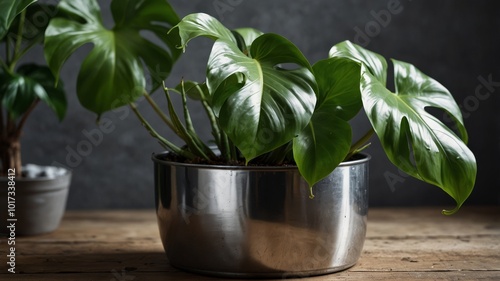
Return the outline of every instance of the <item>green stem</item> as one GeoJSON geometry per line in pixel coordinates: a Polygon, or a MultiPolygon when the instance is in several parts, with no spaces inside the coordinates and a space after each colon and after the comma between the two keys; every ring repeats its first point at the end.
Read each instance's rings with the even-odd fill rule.
{"type": "Polygon", "coordinates": [[[228,139],[230,147],[231,160],[236,161],[238,160],[237,150],[236,147],[232,141],[228,139]]]}
{"type": "Polygon", "coordinates": [[[179,132],[179,136],[186,142],[186,144],[193,153],[197,155],[201,158],[209,160],[210,158],[205,152],[195,139],[197,138],[196,134],[193,134],[185,128],[178,116],[173,105],[168,88],[164,87],[164,91],[166,96],[168,105],[168,109],[172,122],[179,132]]]}
{"type": "Polygon", "coordinates": [[[210,122],[212,129],[212,134],[214,137],[216,144],[220,149],[221,146],[221,131],[216,119],[215,115],[212,110],[210,106],[206,100],[202,100],[202,104],[205,110],[210,122]]]}
{"type": "Polygon", "coordinates": [[[366,132],[357,142],[352,145],[349,152],[345,158],[345,160],[347,160],[351,157],[356,153],[357,153],[359,148],[365,145],[375,132],[373,128],[372,128],[366,132]]]}
{"type": "Polygon", "coordinates": [[[37,44],[40,43],[36,40],[33,40],[23,49],[19,51],[18,52],[16,56],[13,61],[15,63],[22,57],[31,49],[37,44]]]}
{"type": "Polygon", "coordinates": [[[20,57],[19,56],[20,51],[23,37],[24,26],[26,14],[26,10],[27,9],[23,10],[20,16],[20,20],[19,24],[18,33],[16,39],[15,47],[14,52],[12,58],[14,58],[10,62],[10,71],[14,71],[17,61],[20,57]]]}
{"type": "Polygon", "coordinates": [[[144,91],[144,95],[146,99],[153,109],[159,116],[167,125],[168,127],[178,135],[179,135],[178,131],[175,127],[170,119],[163,113],[159,107],[151,97],[146,91],[144,91]]]}
{"type": "Polygon", "coordinates": [[[196,156],[193,154],[180,148],[174,144],[170,142],[158,134],[154,129],[145,119],[140,113],[137,108],[135,104],[131,103],[129,104],[132,110],[143,125],[154,138],[158,139],[163,146],[174,153],[188,159],[194,159],[196,156]]]}
{"type": "Polygon", "coordinates": [[[221,156],[226,160],[233,160],[233,156],[231,152],[230,144],[229,143],[229,139],[226,134],[222,131],[221,132],[221,144],[220,148],[221,152],[221,156]]]}
{"type": "Polygon", "coordinates": [[[10,70],[8,66],[6,65],[10,64],[11,58],[11,40],[9,35],[7,34],[6,38],[4,39],[6,40],[5,42],[6,46],[5,51],[5,62],[2,61],[3,65],[7,66],[6,67],[7,72],[8,71],[10,70]]]}
{"type": "Polygon", "coordinates": [[[0,65],[6,72],[10,72],[10,70],[8,66],[4,61],[0,59],[0,65]]]}
{"type": "Polygon", "coordinates": [[[186,126],[187,133],[192,136],[192,138],[195,144],[202,149],[209,158],[214,159],[215,155],[211,149],[200,139],[195,130],[187,104],[187,97],[183,81],[181,81],[181,86],[182,90],[181,93],[183,108],[184,118],[186,126]]]}

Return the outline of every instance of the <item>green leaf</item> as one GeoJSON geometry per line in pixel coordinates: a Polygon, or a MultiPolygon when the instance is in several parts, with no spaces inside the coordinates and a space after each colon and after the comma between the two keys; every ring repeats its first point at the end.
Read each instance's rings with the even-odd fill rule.
{"type": "Polygon", "coordinates": [[[385,59],[380,55],[376,53],[370,51],[348,41],[344,41],[333,46],[329,52],[329,57],[343,57],[365,64],[368,68],[372,75],[374,75],[385,87],[387,79],[387,63],[385,59]]]}
{"type": "MultiPolygon", "coordinates": [[[[243,46],[239,46],[241,50],[245,52],[245,51],[249,50],[252,44],[255,40],[255,39],[264,34],[263,32],[253,28],[238,28],[240,29],[235,29],[233,33],[233,35],[235,31],[240,37],[242,41],[243,46]]],[[[238,37],[235,38],[238,39],[238,37]]]]}
{"type": "Polygon", "coordinates": [[[352,134],[348,121],[358,113],[362,106],[359,86],[360,76],[360,64],[344,58],[331,58],[317,62],[313,67],[318,87],[318,104],[309,124],[293,142],[294,158],[301,174],[307,182],[311,186],[328,175],[344,160],[350,149],[352,134]]]}
{"type": "Polygon", "coordinates": [[[146,87],[146,80],[143,62],[148,69],[152,80],[151,90],[155,90],[169,74],[172,66],[180,53],[175,47],[175,37],[167,37],[168,27],[178,22],[178,18],[166,0],[131,1],[133,0],[112,1],[111,6],[111,11],[116,24],[112,30],[106,29],[103,25],[99,6],[95,0],[62,0],[58,7],[65,18],[54,18],[50,23],[45,35],[45,56],[52,71],[58,76],[63,64],[82,44],[93,43],[93,49],[83,62],[78,76],[77,87],[78,98],[83,106],[98,114],[129,103],[141,96],[146,87]],[[147,30],[157,35],[166,46],[155,44],[142,36],[141,32],[147,30]]]}
{"type": "Polygon", "coordinates": [[[228,29],[223,25],[216,19],[208,14],[202,13],[193,13],[195,14],[190,14],[183,18],[177,25],[172,28],[172,30],[178,29],[179,35],[181,39],[181,45],[179,46],[184,52],[186,48],[189,41],[197,37],[203,36],[216,40],[221,39],[236,43],[237,43],[235,38],[229,29],[228,29]]]}
{"type": "Polygon", "coordinates": [[[460,138],[450,129],[440,121],[425,110],[426,106],[442,109],[455,118],[463,139],[467,139],[460,111],[451,94],[439,83],[421,72],[412,65],[394,60],[396,93],[392,93],[374,76],[364,68],[361,80],[361,87],[363,104],[372,125],[380,139],[383,147],[390,160],[403,171],[417,178],[439,187],[456,200],[457,205],[455,210],[443,212],[449,214],[456,212],[471,193],[474,185],[477,171],[476,162],[474,155],[460,138]]]}
{"type": "Polygon", "coordinates": [[[67,102],[63,86],[63,83],[59,83],[56,87],[55,78],[54,76],[48,67],[32,64],[27,64],[19,67],[18,72],[23,75],[32,79],[41,85],[45,90],[47,94],[46,96],[40,96],[40,99],[46,103],[56,114],[61,121],[64,117],[66,112],[67,106],[67,102]]]}
{"type": "MultiPolygon", "coordinates": [[[[43,43],[45,31],[49,23],[49,20],[57,14],[55,6],[49,4],[41,3],[35,2],[37,3],[32,4],[26,8],[26,15],[25,17],[22,37],[25,50],[29,49],[33,46],[37,44],[43,43]]],[[[16,38],[19,30],[20,17],[16,17],[12,23],[8,32],[4,39],[10,37],[14,39],[16,38]]]]}
{"type": "Polygon", "coordinates": [[[347,121],[353,118],[359,112],[362,107],[361,95],[359,86],[361,66],[357,63],[345,58],[330,58],[317,62],[313,67],[313,69],[319,89],[318,96],[318,106],[327,106],[332,109],[332,113],[347,121]]]}
{"type": "Polygon", "coordinates": [[[309,124],[293,141],[293,149],[294,159],[302,176],[308,183],[310,187],[331,173],[344,159],[350,148],[352,135],[351,128],[348,122],[331,113],[331,108],[325,107],[320,107],[314,114],[309,124]]]}
{"type": "Polygon", "coordinates": [[[309,122],[316,103],[316,91],[317,87],[309,63],[296,46],[283,37],[273,34],[266,34],[257,38],[253,43],[250,50],[250,57],[245,56],[234,42],[219,39],[215,42],[208,64],[207,85],[213,96],[212,102],[215,113],[219,116],[220,125],[232,141],[240,150],[247,162],[256,157],[272,150],[292,140],[309,122]],[[295,69],[283,69],[279,64],[292,64],[295,69]]]}
{"type": "Polygon", "coordinates": [[[2,0],[0,3],[0,39],[2,39],[7,33],[12,23],[18,14],[19,14],[31,4],[37,1],[35,0],[2,0]]]}
{"type": "Polygon", "coordinates": [[[65,115],[67,102],[61,85],[55,88],[55,79],[48,67],[31,64],[21,66],[18,70],[18,73],[12,74],[0,73],[0,89],[2,105],[8,110],[12,117],[17,118],[26,112],[34,101],[38,98],[45,102],[57,115],[61,121],[65,115]]]}

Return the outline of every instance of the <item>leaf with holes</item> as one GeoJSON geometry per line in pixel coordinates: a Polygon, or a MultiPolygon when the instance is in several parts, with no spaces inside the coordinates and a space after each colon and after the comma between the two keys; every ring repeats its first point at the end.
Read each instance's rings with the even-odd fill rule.
{"type": "Polygon", "coordinates": [[[474,185],[477,171],[475,157],[466,145],[467,139],[467,134],[464,127],[460,110],[448,90],[436,81],[421,72],[411,64],[393,60],[396,90],[396,94],[391,92],[369,71],[364,67],[361,80],[361,88],[363,104],[372,125],[380,139],[383,147],[390,160],[403,171],[417,178],[438,186],[453,198],[457,204],[456,209],[443,212],[449,214],[456,212],[471,193],[474,185]],[[448,114],[453,117],[461,134],[461,138],[439,120],[425,110],[428,106],[444,110],[448,114]]]}
{"type": "Polygon", "coordinates": [[[229,137],[240,150],[247,162],[256,157],[277,148],[290,141],[308,124],[313,112],[316,101],[316,83],[309,64],[298,48],[286,39],[276,34],[266,34],[256,38],[251,47],[249,56],[244,55],[235,43],[222,40],[217,40],[214,45],[208,63],[207,86],[213,94],[212,105],[223,129],[229,137]],[[297,67],[293,69],[281,68],[280,64],[292,64],[297,67]],[[228,79],[235,80],[230,87],[224,86],[228,79]]]}
{"type": "Polygon", "coordinates": [[[344,41],[337,44],[330,49],[329,53],[329,57],[342,57],[350,59],[364,64],[375,77],[385,86],[387,78],[387,63],[385,59],[380,55],[371,51],[370,51],[348,41],[344,41]]]}
{"type": "Polygon", "coordinates": [[[130,103],[142,95],[147,86],[143,62],[148,69],[152,82],[151,90],[156,89],[168,75],[174,62],[181,52],[175,47],[179,44],[177,34],[167,35],[170,26],[177,24],[179,19],[167,1],[163,0],[134,1],[130,0],[112,1],[111,10],[116,26],[110,30],[104,27],[99,6],[95,0],[62,0],[58,6],[62,16],[52,19],[46,31],[45,38],[45,56],[52,71],[58,76],[63,65],[70,55],[83,45],[89,43],[93,43],[93,48],[82,64],[77,83],[77,92],[79,100],[83,106],[99,115],[108,110],[130,103]],[[165,47],[155,44],[141,35],[141,31],[148,31],[154,34],[164,43],[165,47]]]}

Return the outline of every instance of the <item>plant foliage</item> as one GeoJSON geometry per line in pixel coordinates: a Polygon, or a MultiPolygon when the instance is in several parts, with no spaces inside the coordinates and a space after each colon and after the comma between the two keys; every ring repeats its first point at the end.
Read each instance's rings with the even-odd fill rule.
{"type": "MultiPolygon", "coordinates": [[[[167,149],[178,155],[193,161],[237,163],[279,165],[285,161],[293,161],[306,181],[312,186],[329,174],[342,162],[361,150],[372,133],[376,133],[389,159],[399,168],[414,177],[437,186],[456,200],[457,208],[444,213],[450,214],[457,211],[472,191],[476,175],[475,157],[467,147],[467,135],[459,108],[446,88],[410,64],[393,60],[396,91],[392,92],[386,86],[388,64],[382,56],[347,41],[334,45],[327,58],[312,65],[292,42],[277,34],[266,33],[250,28],[229,30],[213,17],[202,13],[188,15],[169,30],[169,35],[180,40],[179,49],[186,51],[189,41],[201,36],[214,40],[207,65],[207,76],[204,84],[186,81],[174,88],[163,87],[168,103],[168,114],[164,113],[147,93],[129,93],[133,89],[144,88],[143,73],[139,63],[139,57],[150,69],[156,61],[174,62],[177,55],[171,47],[175,40],[165,41],[170,48],[169,52],[155,48],[138,34],[138,30],[152,28],[151,21],[144,19],[135,22],[127,18],[135,14],[127,8],[133,1],[126,1],[120,9],[114,4],[112,11],[118,22],[117,28],[110,31],[104,29],[95,6],[85,7],[83,0],[73,1],[63,0],[60,5],[67,18],[52,21],[46,33],[48,48],[46,53],[51,69],[57,73],[68,55],[81,44],[92,42],[96,45],[81,69],[78,89],[80,99],[85,106],[99,114],[143,95],[163,121],[187,144],[181,148],[158,134],[131,102],[131,107],[151,134],[167,149]],[[221,153],[217,156],[197,135],[187,107],[187,97],[201,102],[211,124],[214,141],[221,153]],[[353,144],[350,121],[363,108],[373,127],[363,138],[353,144]],[[460,136],[425,110],[431,107],[443,110],[456,122],[460,136]],[[182,100],[182,114],[172,105],[171,93],[180,93],[182,100]],[[128,98],[122,103],[112,105],[111,101],[116,98],[109,92],[124,93],[128,98]],[[131,72],[137,73],[137,77],[120,84],[121,78],[130,76],[131,72]],[[91,73],[90,65],[99,65],[104,70],[91,73]],[[103,85],[95,90],[95,85],[103,85]]],[[[171,11],[160,0],[140,2],[149,10],[154,8],[164,15],[171,11]]],[[[154,32],[160,36],[160,30],[155,27],[154,32]]]]}
{"type": "Polygon", "coordinates": [[[37,16],[43,15],[44,18],[49,19],[54,15],[54,7],[46,4],[40,4],[33,0],[5,0],[0,2],[0,43],[4,45],[5,51],[4,56],[0,58],[0,100],[1,104],[0,115],[0,155],[2,163],[1,175],[6,175],[9,168],[14,169],[21,176],[21,163],[20,140],[23,127],[27,119],[38,103],[41,101],[48,105],[56,114],[60,120],[64,117],[66,110],[66,99],[62,84],[56,85],[54,76],[47,66],[30,63],[19,64],[19,62],[34,46],[43,42],[44,33],[48,23],[35,20],[37,16]]]}

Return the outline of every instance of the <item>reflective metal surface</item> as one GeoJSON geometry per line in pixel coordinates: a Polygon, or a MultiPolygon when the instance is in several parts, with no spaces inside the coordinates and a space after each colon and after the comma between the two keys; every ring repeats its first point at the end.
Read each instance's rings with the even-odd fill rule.
{"type": "Polygon", "coordinates": [[[170,263],[174,266],[185,270],[212,275],[239,277],[287,277],[320,275],[345,269],[354,265],[360,256],[365,238],[368,203],[368,155],[359,160],[342,163],[333,173],[314,186],[315,199],[310,199],[307,184],[294,167],[233,167],[180,164],[160,160],[154,154],[156,206],[158,222],[161,238],[170,263]]]}

